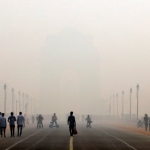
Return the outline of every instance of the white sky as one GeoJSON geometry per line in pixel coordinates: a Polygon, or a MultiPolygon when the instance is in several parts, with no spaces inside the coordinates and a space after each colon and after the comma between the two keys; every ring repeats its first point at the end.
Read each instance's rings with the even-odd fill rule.
{"type": "Polygon", "coordinates": [[[40,55],[41,51],[46,44],[47,35],[54,35],[66,28],[73,28],[85,35],[90,36],[93,41],[94,46],[99,50],[100,58],[100,71],[101,89],[100,93],[103,100],[108,98],[114,94],[119,93],[119,97],[123,89],[125,92],[125,111],[128,112],[129,96],[129,90],[131,86],[133,89],[133,103],[134,105],[133,112],[136,113],[136,107],[135,87],[137,83],[139,83],[140,89],[140,114],[146,113],[150,113],[149,107],[149,100],[150,96],[149,92],[150,64],[150,49],[149,51],[150,43],[150,0],[52,0],[27,0],[23,1],[17,0],[0,0],[0,53],[1,51],[0,60],[0,80],[12,86],[17,90],[23,91],[38,99],[40,66],[40,55]]]}

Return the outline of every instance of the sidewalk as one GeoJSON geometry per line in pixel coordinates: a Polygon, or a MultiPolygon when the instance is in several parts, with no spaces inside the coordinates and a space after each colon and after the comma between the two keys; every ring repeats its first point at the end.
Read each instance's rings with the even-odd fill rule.
{"type": "Polygon", "coordinates": [[[145,131],[145,128],[137,128],[135,123],[135,125],[136,126],[128,124],[116,123],[111,123],[109,124],[115,127],[130,131],[141,134],[150,136],[150,134],[149,127],[147,131],[145,131]]]}

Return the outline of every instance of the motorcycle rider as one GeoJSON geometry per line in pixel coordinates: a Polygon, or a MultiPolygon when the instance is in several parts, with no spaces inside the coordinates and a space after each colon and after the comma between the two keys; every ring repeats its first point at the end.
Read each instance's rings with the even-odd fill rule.
{"type": "Polygon", "coordinates": [[[57,122],[58,119],[55,112],[52,117],[52,125],[55,123],[56,126],[57,122]]]}
{"type": "Polygon", "coordinates": [[[90,115],[87,115],[87,118],[85,119],[87,122],[87,126],[89,126],[90,125],[92,121],[91,120],[90,115]]]}
{"type": "Polygon", "coordinates": [[[41,124],[43,129],[43,123],[42,122],[44,119],[42,115],[40,113],[39,116],[37,118],[37,130],[40,123],[41,124]]]}

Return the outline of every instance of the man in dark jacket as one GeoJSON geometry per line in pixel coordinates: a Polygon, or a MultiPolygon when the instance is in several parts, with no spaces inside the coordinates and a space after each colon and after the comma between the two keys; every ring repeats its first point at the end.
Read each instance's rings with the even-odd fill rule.
{"type": "Polygon", "coordinates": [[[71,110],[70,115],[68,118],[68,122],[70,134],[70,136],[73,136],[73,131],[76,125],[75,117],[73,116],[73,112],[71,110]]]}
{"type": "Polygon", "coordinates": [[[144,119],[145,127],[145,131],[147,131],[148,123],[148,115],[146,113],[144,119]]]}
{"type": "Polygon", "coordinates": [[[10,132],[11,130],[10,134],[11,132],[11,137],[14,137],[15,124],[16,118],[17,117],[13,116],[13,112],[9,113],[12,115],[8,118],[8,121],[10,125],[10,132]]]}

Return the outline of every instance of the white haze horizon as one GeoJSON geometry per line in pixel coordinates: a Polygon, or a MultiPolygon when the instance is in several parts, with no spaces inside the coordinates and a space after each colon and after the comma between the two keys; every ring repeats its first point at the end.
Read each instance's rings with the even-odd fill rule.
{"type": "MultiPolygon", "coordinates": [[[[139,83],[139,116],[144,116],[145,112],[150,115],[149,105],[150,91],[149,93],[150,61],[150,53],[149,49],[150,45],[149,41],[150,37],[150,22],[149,18],[150,12],[150,1],[146,0],[121,0],[98,0],[90,0],[74,1],[66,0],[62,1],[46,0],[25,0],[27,1],[12,0],[4,1],[0,0],[0,49],[1,53],[0,58],[0,99],[1,103],[0,107],[0,111],[4,112],[4,85],[6,82],[7,88],[7,114],[12,110],[12,88],[14,88],[15,100],[19,100],[18,92],[21,91],[21,102],[23,106],[22,93],[29,95],[30,113],[35,113],[34,106],[36,103],[38,106],[38,113],[47,114],[52,114],[53,112],[65,114],[71,110],[78,114],[86,114],[109,115],[110,96],[111,98],[111,114],[115,110],[116,115],[116,94],[118,93],[119,116],[121,116],[122,110],[122,91],[124,91],[124,114],[129,114],[130,102],[130,88],[132,88],[132,114],[136,115],[137,109],[136,86],[139,83]],[[114,104],[113,108],[113,95],[115,95],[114,104]]],[[[16,104],[14,100],[14,109],[16,104]]]]}

